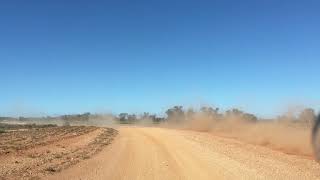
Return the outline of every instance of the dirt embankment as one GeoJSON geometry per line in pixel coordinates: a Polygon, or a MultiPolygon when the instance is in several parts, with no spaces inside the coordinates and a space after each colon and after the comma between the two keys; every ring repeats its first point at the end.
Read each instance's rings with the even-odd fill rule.
{"type": "Polygon", "coordinates": [[[1,133],[0,140],[0,157],[1,161],[0,166],[0,179],[25,179],[40,178],[48,174],[51,174],[59,171],[90,157],[98,152],[102,150],[103,146],[110,144],[113,139],[117,134],[116,130],[109,128],[102,128],[86,126],[42,127],[36,127],[32,126],[28,128],[19,129],[15,128],[1,133]]]}

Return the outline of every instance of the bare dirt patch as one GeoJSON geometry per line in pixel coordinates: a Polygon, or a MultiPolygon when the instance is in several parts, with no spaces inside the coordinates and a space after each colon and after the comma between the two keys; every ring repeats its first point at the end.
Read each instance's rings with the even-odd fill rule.
{"type": "Polygon", "coordinates": [[[40,179],[46,175],[58,172],[75,164],[81,161],[89,158],[93,155],[102,150],[103,146],[110,144],[113,139],[117,134],[116,130],[109,128],[103,128],[88,126],[64,126],[60,127],[52,126],[23,126],[19,127],[9,126],[2,127],[2,132],[0,135],[0,157],[1,161],[0,166],[0,179],[40,179]]]}

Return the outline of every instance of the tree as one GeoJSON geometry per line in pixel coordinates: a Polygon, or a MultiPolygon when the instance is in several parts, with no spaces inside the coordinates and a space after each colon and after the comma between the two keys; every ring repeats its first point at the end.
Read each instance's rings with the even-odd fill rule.
{"type": "Polygon", "coordinates": [[[259,119],[254,115],[249,113],[246,113],[238,109],[234,108],[233,109],[226,111],[226,114],[225,112],[227,118],[231,118],[233,120],[240,121],[238,120],[243,121],[255,122],[259,119]]]}
{"type": "Polygon", "coordinates": [[[130,114],[132,115],[128,115],[127,118],[129,123],[134,123],[137,119],[137,118],[135,114],[130,114]]]}
{"type": "Polygon", "coordinates": [[[299,115],[299,118],[298,118],[300,121],[308,124],[311,125],[315,122],[316,117],[315,112],[312,108],[307,108],[303,110],[302,111],[299,115]]]}
{"type": "Polygon", "coordinates": [[[153,123],[157,123],[156,124],[161,122],[165,120],[164,118],[158,117],[157,118],[154,114],[154,118],[152,118],[153,123]]]}
{"type": "Polygon", "coordinates": [[[119,116],[120,123],[127,123],[128,121],[128,113],[120,113],[119,116]]]}
{"type": "Polygon", "coordinates": [[[248,113],[244,113],[242,116],[244,120],[252,122],[256,122],[258,119],[255,115],[248,113]]]}
{"type": "Polygon", "coordinates": [[[166,113],[168,117],[168,121],[169,120],[179,121],[184,120],[185,117],[183,109],[183,106],[174,106],[174,107],[167,110],[166,113]]]}
{"type": "Polygon", "coordinates": [[[189,108],[186,113],[186,118],[189,119],[189,120],[194,118],[195,112],[193,109],[194,108],[189,108]]]}
{"type": "Polygon", "coordinates": [[[150,116],[148,112],[144,112],[141,118],[145,120],[146,120],[150,118],[150,116]]]}
{"type": "Polygon", "coordinates": [[[219,108],[216,108],[203,106],[203,107],[200,108],[200,111],[205,115],[211,118],[217,118],[219,114],[218,115],[219,108]]]}
{"type": "Polygon", "coordinates": [[[79,119],[83,120],[88,121],[90,117],[91,113],[87,112],[88,113],[85,113],[79,116],[82,117],[79,119]]]}
{"type": "Polygon", "coordinates": [[[244,112],[235,108],[234,108],[230,110],[227,110],[226,112],[226,116],[231,117],[229,116],[233,117],[231,116],[235,117],[238,117],[243,115],[244,113],[244,112]]]}

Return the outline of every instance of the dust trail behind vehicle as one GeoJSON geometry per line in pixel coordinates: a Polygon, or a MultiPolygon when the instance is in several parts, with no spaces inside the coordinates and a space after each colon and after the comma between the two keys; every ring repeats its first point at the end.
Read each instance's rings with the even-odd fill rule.
{"type": "Polygon", "coordinates": [[[311,140],[311,131],[312,127],[310,125],[303,123],[291,121],[283,121],[269,120],[261,121],[261,120],[253,122],[235,118],[235,117],[228,119],[213,119],[202,115],[199,115],[189,120],[172,123],[166,123],[162,125],[163,127],[183,129],[186,129],[204,132],[208,132],[218,136],[226,137],[235,139],[249,143],[257,145],[264,146],[277,150],[281,151],[288,154],[300,155],[312,157],[313,156],[313,152],[311,140]]]}

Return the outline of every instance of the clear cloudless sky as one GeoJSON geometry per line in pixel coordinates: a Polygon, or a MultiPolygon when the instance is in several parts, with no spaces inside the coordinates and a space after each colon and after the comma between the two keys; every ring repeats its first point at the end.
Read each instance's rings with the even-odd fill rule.
{"type": "Polygon", "coordinates": [[[319,108],[320,96],[320,0],[212,0],[208,1],[170,0],[153,1],[111,0],[104,1],[60,0],[52,1],[36,0],[0,1],[0,115],[21,115],[79,113],[88,111],[95,112],[138,112],[149,111],[155,113],[163,113],[166,108],[176,104],[188,106],[203,104],[216,105],[224,109],[235,107],[264,116],[275,116],[283,105],[299,103],[319,108]]]}

